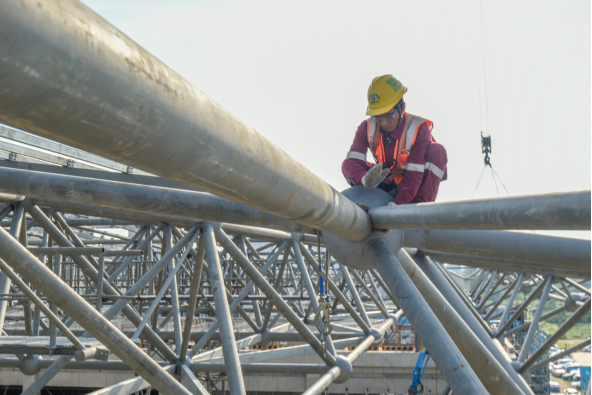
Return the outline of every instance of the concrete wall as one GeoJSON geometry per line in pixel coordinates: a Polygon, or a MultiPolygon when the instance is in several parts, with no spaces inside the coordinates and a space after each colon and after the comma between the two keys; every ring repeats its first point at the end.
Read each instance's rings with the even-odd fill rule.
{"type": "MultiPolygon", "coordinates": [[[[131,378],[135,377],[134,372],[104,371],[70,370],[63,370],[51,380],[48,386],[53,387],[90,388],[103,388],[131,378]]],[[[0,384],[4,386],[24,386],[25,389],[32,384],[36,378],[42,374],[43,370],[34,376],[29,376],[25,375],[17,368],[12,368],[8,369],[0,369],[0,384]]]]}
{"type": "MultiPolygon", "coordinates": [[[[368,351],[358,358],[354,364],[354,371],[350,380],[342,384],[333,384],[328,388],[327,393],[350,394],[406,394],[412,381],[412,375],[419,353],[391,351],[368,351]]],[[[320,375],[304,375],[288,377],[279,377],[275,375],[246,375],[245,382],[247,391],[260,392],[287,392],[302,393],[319,379],[320,375]]],[[[441,394],[447,386],[445,379],[436,368],[435,364],[430,360],[423,379],[424,389],[424,394],[441,394]]],[[[280,363],[310,363],[317,364],[322,362],[318,356],[310,354],[308,355],[276,360],[274,361],[280,363]]],[[[348,353],[340,351],[339,354],[344,355],[348,353]]]]}
{"type": "MultiPolygon", "coordinates": [[[[351,394],[406,394],[412,380],[412,373],[419,354],[415,353],[391,351],[370,351],[363,354],[354,364],[354,373],[348,382],[341,384],[334,384],[328,388],[327,393],[351,394]]],[[[246,374],[245,379],[245,386],[250,395],[278,393],[289,394],[301,394],[319,379],[319,375],[298,375],[246,374]]],[[[112,385],[135,376],[133,372],[104,371],[62,370],[47,386],[56,387],[101,388],[112,385]]],[[[424,394],[441,394],[448,385],[435,366],[431,359],[423,379],[424,389],[424,394]]],[[[12,368],[0,369],[0,384],[18,386],[23,385],[27,388],[36,376],[24,376],[19,369],[12,368]]],[[[304,363],[319,364],[323,362],[316,355],[311,354],[275,360],[272,362],[283,363],[304,363]]],[[[346,355],[348,351],[340,351],[339,354],[346,355]]]]}

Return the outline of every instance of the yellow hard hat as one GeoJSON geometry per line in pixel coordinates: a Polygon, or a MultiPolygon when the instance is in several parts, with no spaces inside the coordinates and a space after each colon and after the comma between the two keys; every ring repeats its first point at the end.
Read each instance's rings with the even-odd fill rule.
{"type": "Polygon", "coordinates": [[[368,105],[366,115],[373,116],[383,114],[390,110],[402,99],[403,95],[407,92],[407,88],[402,85],[403,84],[391,75],[385,75],[374,78],[368,90],[368,105]]]}

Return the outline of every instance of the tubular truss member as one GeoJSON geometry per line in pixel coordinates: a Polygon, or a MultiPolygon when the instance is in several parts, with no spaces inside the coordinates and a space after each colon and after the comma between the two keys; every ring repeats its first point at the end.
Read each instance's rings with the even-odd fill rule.
{"type": "Polygon", "coordinates": [[[407,92],[407,88],[391,75],[385,75],[374,78],[368,90],[368,105],[366,114],[371,117],[361,123],[356,132],[353,143],[342,165],[342,172],[350,185],[363,185],[368,188],[378,187],[393,195],[395,205],[424,202],[431,202],[436,199],[440,182],[447,179],[447,154],[443,145],[436,142],[431,133],[434,123],[418,116],[407,113],[403,95],[407,92]],[[372,153],[375,163],[365,161],[367,149],[372,153]]]}

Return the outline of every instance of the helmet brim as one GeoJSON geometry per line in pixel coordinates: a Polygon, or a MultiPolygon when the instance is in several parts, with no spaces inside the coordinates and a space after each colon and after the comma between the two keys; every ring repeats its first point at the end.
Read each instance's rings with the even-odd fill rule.
{"type": "Polygon", "coordinates": [[[370,107],[368,104],[367,108],[366,115],[371,116],[376,116],[381,115],[387,113],[395,107],[403,97],[407,90],[405,86],[402,93],[400,96],[398,95],[391,100],[379,106],[370,107]]]}

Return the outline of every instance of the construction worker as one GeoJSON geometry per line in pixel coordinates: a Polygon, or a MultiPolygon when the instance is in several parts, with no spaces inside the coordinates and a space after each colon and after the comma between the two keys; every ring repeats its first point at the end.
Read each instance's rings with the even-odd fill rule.
{"type": "Polygon", "coordinates": [[[342,172],[350,185],[362,185],[368,188],[381,188],[394,196],[394,202],[388,205],[400,205],[412,203],[431,202],[436,199],[440,182],[447,179],[446,165],[447,155],[444,146],[436,142],[432,136],[433,122],[406,112],[406,105],[402,97],[408,90],[393,75],[385,75],[374,78],[368,90],[368,105],[366,114],[371,117],[362,122],[358,128],[352,145],[342,165],[342,172]],[[374,163],[366,161],[367,149],[373,154],[374,163]]]}

